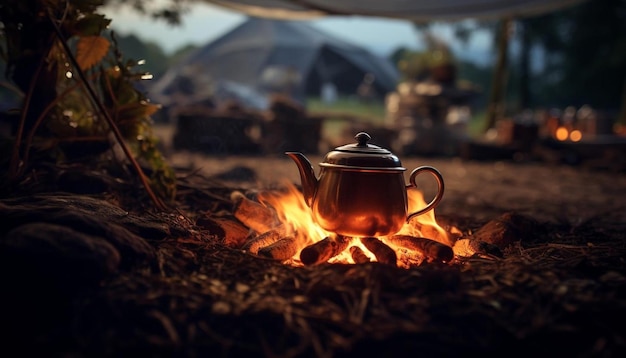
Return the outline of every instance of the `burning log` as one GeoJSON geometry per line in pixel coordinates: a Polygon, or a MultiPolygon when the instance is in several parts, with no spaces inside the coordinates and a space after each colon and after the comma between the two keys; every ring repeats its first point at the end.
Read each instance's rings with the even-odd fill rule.
{"type": "Polygon", "coordinates": [[[249,228],[246,227],[241,223],[239,221],[227,218],[221,218],[201,217],[195,222],[198,226],[208,230],[212,233],[221,238],[223,243],[227,246],[232,247],[241,247],[248,238],[249,228]]]}
{"type": "Polygon", "coordinates": [[[236,191],[231,194],[231,198],[233,201],[233,210],[234,216],[249,228],[258,233],[263,233],[268,231],[278,225],[278,220],[273,210],[255,201],[249,199],[241,192],[236,191]]]}
{"type": "Polygon", "coordinates": [[[424,256],[422,253],[404,248],[397,248],[396,251],[398,262],[398,267],[408,268],[413,267],[420,266],[424,260],[424,256]]]}
{"type": "Polygon", "coordinates": [[[370,258],[364,253],[362,249],[357,246],[351,246],[349,250],[352,258],[355,263],[360,264],[368,262],[370,262],[370,258]]]}
{"type": "Polygon", "coordinates": [[[448,246],[427,238],[416,237],[405,235],[395,235],[388,238],[389,243],[401,247],[420,252],[425,256],[428,261],[448,262],[452,260],[454,256],[452,248],[448,246]]]}
{"type": "Polygon", "coordinates": [[[273,243],[258,250],[259,255],[277,260],[282,261],[286,260],[292,257],[297,253],[298,247],[297,243],[294,237],[285,237],[273,243]]]}
{"type": "Polygon", "coordinates": [[[453,244],[453,240],[451,239],[450,234],[445,231],[441,230],[437,230],[434,226],[429,225],[425,225],[414,219],[411,223],[420,233],[420,235],[426,237],[434,239],[434,241],[439,242],[445,242],[451,245],[453,244]]]}
{"type": "Polygon", "coordinates": [[[250,252],[254,254],[258,254],[259,250],[264,247],[271,245],[276,242],[282,238],[286,236],[286,231],[283,225],[279,226],[253,238],[247,241],[242,248],[245,252],[246,251],[250,252]]]}
{"type": "Polygon", "coordinates": [[[351,240],[349,237],[339,236],[335,238],[328,236],[322,240],[306,247],[300,252],[300,259],[304,265],[313,265],[325,262],[337,255],[347,248],[351,240]]]}
{"type": "Polygon", "coordinates": [[[382,263],[389,264],[397,265],[397,256],[395,251],[390,247],[378,239],[374,237],[364,237],[360,240],[366,248],[376,256],[377,261],[382,263]]]}

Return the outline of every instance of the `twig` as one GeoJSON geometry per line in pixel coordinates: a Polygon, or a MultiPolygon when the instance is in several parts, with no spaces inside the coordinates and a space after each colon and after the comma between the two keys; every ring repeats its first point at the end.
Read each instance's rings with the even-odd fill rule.
{"type": "Polygon", "coordinates": [[[119,129],[102,103],[88,81],[86,76],[80,67],[61,31],[51,15],[52,14],[48,14],[48,19],[52,25],[70,61],[78,74],[80,79],[85,86],[94,104],[95,104],[106,120],[115,137],[127,158],[131,163],[133,167],[136,171],[146,191],[157,208],[164,211],[166,207],[162,200],[153,192],[146,176],[138,163],[127,146],[119,129]]]}
{"type": "Polygon", "coordinates": [[[28,111],[36,83],[40,75],[42,69],[45,62],[46,56],[42,56],[38,66],[31,80],[28,91],[25,96],[24,102],[17,133],[16,134],[16,139],[14,144],[9,167],[9,178],[12,180],[16,178],[19,174],[20,161],[20,151],[21,141],[28,111]]]}

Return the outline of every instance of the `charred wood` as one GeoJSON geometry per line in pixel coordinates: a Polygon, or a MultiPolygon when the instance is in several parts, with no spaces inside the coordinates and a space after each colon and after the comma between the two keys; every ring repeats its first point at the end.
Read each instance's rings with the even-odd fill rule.
{"type": "Polygon", "coordinates": [[[283,225],[281,225],[276,228],[270,230],[247,241],[242,248],[243,250],[254,254],[258,254],[259,250],[264,247],[268,246],[276,242],[282,238],[286,235],[285,229],[283,225]]]}
{"type": "Polygon", "coordinates": [[[396,248],[396,252],[398,261],[398,266],[400,267],[407,268],[419,266],[421,265],[425,258],[425,257],[422,253],[404,248],[396,248]]]}
{"type": "Polygon", "coordinates": [[[196,225],[207,230],[222,240],[222,242],[225,246],[236,248],[241,247],[248,238],[249,233],[249,229],[236,220],[227,218],[221,218],[201,217],[196,221],[196,225]]]}
{"type": "Polygon", "coordinates": [[[278,225],[278,220],[273,210],[253,200],[248,199],[245,195],[240,192],[233,192],[231,198],[233,201],[233,210],[234,216],[249,228],[258,233],[263,233],[268,231],[278,225]]]}
{"type": "Polygon", "coordinates": [[[359,264],[363,263],[370,262],[370,258],[364,253],[362,249],[357,246],[351,246],[349,250],[352,258],[355,263],[359,264]]]}
{"type": "Polygon", "coordinates": [[[451,261],[453,259],[454,255],[452,248],[439,242],[430,239],[405,235],[395,235],[388,238],[389,242],[390,243],[397,246],[402,247],[422,253],[428,261],[447,262],[451,261]]]}
{"type": "Polygon", "coordinates": [[[378,239],[374,237],[364,237],[360,240],[366,248],[375,255],[377,261],[386,264],[397,265],[397,256],[395,251],[390,247],[378,239]]]}
{"type": "Polygon", "coordinates": [[[325,262],[337,255],[347,248],[352,238],[342,236],[338,236],[335,238],[328,236],[322,240],[306,247],[300,252],[300,259],[304,265],[313,265],[325,262]]]}
{"type": "Polygon", "coordinates": [[[287,260],[292,257],[297,253],[298,248],[297,241],[292,237],[284,237],[273,243],[260,249],[258,252],[259,255],[281,261],[287,260]]]}

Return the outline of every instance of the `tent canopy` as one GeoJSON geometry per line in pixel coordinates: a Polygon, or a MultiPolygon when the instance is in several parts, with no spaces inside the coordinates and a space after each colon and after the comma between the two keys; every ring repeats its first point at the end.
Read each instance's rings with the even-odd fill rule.
{"type": "Polygon", "coordinates": [[[435,1],[429,0],[322,0],[203,0],[205,1],[251,15],[271,18],[294,19],[303,19],[331,15],[355,15],[394,18],[419,22],[438,21],[453,21],[471,18],[480,19],[487,19],[531,16],[553,11],[585,1],[586,0],[439,0],[435,1]]]}
{"type": "Polygon", "coordinates": [[[388,60],[377,56],[360,47],[325,33],[301,21],[289,21],[259,18],[250,18],[229,32],[191,54],[169,70],[165,74],[154,86],[151,90],[165,95],[171,94],[174,83],[184,77],[194,82],[229,81],[246,85],[259,90],[265,90],[263,80],[271,69],[281,68],[296,72],[300,78],[293,92],[300,94],[319,94],[324,83],[334,83],[339,93],[354,93],[367,74],[372,74],[374,78],[373,86],[376,93],[381,96],[395,89],[398,78],[397,70],[388,60]]]}

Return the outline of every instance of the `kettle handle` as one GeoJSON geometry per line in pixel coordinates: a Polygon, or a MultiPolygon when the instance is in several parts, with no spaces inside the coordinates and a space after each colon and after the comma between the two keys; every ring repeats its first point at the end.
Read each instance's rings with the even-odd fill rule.
{"type": "Polygon", "coordinates": [[[414,217],[423,214],[432,209],[439,203],[443,196],[444,192],[444,181],[442,176],[438,170],[433,167],[427,166],[422,166],[413,170],[410,176],[409,185],[407,185],[407,189],[413,187],[417,188],[416,178],[420,173],[427,172],[433,175],[437,181],[438,186],[438,190],[437,194],[428,205],[424,208],[415,212],[411,213],[407,216],[407,222],[411,220],[414,217]]]}

